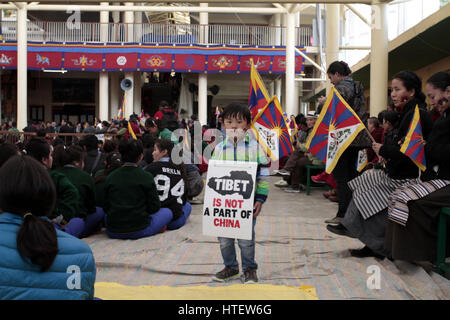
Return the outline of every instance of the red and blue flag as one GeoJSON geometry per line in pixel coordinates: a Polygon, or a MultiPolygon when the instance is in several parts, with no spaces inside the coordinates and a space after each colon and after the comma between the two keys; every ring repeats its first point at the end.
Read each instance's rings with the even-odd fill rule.
{"type": "Polygon", "coordinates": [[[366,128],[354,111],[342,97],[337,90],[333,87],[330,92],[312,131],[309,135],[306,144],[306,148],[318,159],[324,162],[326,166],[326,172],[331,173],[335,167],[341,155],[361,131],[366,128]]]}
{"type": "Polygon", "coordinates": [[[252,127],[259,142],[266,152],[269,157],[274,161],[276,161],[292,153],[293,148],[288,127],[278,99],[275,95],[262,110],[257,114],[252,123],[252,127]]]}
{"type": "Polygon", "coordinates": [[[424,141],[422,132],[422,128],[420,118],[420,114],[418,105],[416,105],[414,115],[409,126],[408,132],[406,136],[405,140],[401,147],[400,151],[406,155],[424,172],[426,168],[426,164],[424,148],[424,141]]]}
{"type": "Polygon", "coordinates": [[[259,112],[269,103],[270,97],[260,77],[260,76],[253,63],[252,58],[251,61],[250,86],[248,104],[253,120],[259,112]]]}

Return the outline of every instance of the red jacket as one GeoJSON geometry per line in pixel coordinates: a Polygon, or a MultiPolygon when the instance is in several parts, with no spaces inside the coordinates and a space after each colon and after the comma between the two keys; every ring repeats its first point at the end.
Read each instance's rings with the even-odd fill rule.
{"type": "MultiPolygon", "coordinates": [[[[157,120],[161,120],[164,116],[164,114],[162,110],[160,110],[155,113],[154,118],[157,120]]],[[[175,110],[169,109],[164,110],[167,112],[173,112],[175,114],[175,118],[178,120],[178,116],[177,112],[173,111],[175,110]]]]}

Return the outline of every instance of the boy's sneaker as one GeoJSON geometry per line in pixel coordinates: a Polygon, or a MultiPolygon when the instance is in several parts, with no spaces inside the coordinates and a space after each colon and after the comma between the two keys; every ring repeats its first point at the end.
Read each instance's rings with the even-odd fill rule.
{"type": "Polygon", "coordinates": [[[233,269],[229,267],[225,267],[224,269],[216,273],[213,278],[214,281],[223,282],[228,281],[239,276],[239,269],[233,269]]]}
{"type": "Polygon", "coordinates": [[[290,193],[299,193],[301,192],[299,188],[295,188],[290,187],[286,188],[285,187],[284,191],[290,193]]]}
{"type": "Polygon", "coordinates": [[[290,176],[291,174],[288,170],[284,169],[281,169],[280,171],[279,169],[277,173],[284,176],[290,176]]]}
{"type": "Polygon", "coordinates": [[[258,281],[256,269],[249,269],[245,271],[244,272],[244,284],[246,284],[257,283],[258,281]]]}
{"type": "Polygon", "coordinates": [[[284,188],[282,187],[287,187],[289,185],[287,181],[286,183],[286,181],[282,179],[282,180],[279,181],[274,184],[277,187],[284,188]]]}

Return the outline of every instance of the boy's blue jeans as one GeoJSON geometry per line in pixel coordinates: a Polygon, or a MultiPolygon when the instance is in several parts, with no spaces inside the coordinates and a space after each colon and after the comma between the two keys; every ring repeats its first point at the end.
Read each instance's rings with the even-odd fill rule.
{"type": "MultiPolygon", "coordinates": [[[[252,240],[248,240],[240,239],[237,240],[239,247],[241,251],[242,271],[245,271],[249,269],[257,269],[257,264],[255,260],[255,232],[254,230],[256,222],[256,218],[254,218],[252,226],[252,240]]],[[[239,269],[239,266],[236,257],[235,242],[235,238],[230,238],[218,237],[220,244],[220,248],[224,263],[225,266],[235,269],[239,269]]]]}

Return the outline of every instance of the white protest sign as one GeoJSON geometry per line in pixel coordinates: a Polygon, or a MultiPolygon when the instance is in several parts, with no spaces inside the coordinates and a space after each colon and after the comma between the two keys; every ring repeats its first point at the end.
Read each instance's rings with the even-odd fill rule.
{"type": "Polygon", "coordinates": [[[105,141],[105,135],[103,134],[96,134],[97,139],[100,141],[105,141]]]}
{"type": "Polygon", "coordinates": [[[234,161],[210,160],[208,166],[203,212],[203,234],[211,236],[233,238],[251,240],[252,234],[253,211],[256,182],[257,162],[252,162],[234,161]]]}

